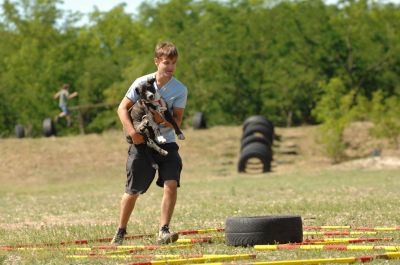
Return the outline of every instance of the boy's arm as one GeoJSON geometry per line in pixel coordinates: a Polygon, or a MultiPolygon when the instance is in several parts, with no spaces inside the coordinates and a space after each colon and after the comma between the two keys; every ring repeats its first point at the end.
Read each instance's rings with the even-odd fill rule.
{"type": "Polygon", "coordinates": [[[74,91],[76,92],[74,92],[68,96],[68,99],[74,98],[74,97],[78,96],[78,92],[74,91]]]}
{"type": "MultiPolygon", "coordinates": [[[[178,126],[181,127],[181,125],[183,118],[184,110],[186,109],[182,108],[175,108],[177,107],[173,108],[173,117],[175,120],[178,126]]],[[[172,126],[171,123],[170,126],[172,126]]]]}
{"type": "Polygon", "coordinates": [[[60,91],[59,90],[56,94],[55,93],[53,97],[55,98],[53,99],[57,99],[59,97],[60,93],[60,91]]]}
{"type": "Polygon", "coordinates": [[[128,135],[131,137],[134,144],[139,144],[144,142],[142,135],[138,134],[135,130],[130,118],[128,110],[134,105],[134,102],[129,99],[130,98],[124,97],[120,103],[117,112],[120,120],[128,135]]]}

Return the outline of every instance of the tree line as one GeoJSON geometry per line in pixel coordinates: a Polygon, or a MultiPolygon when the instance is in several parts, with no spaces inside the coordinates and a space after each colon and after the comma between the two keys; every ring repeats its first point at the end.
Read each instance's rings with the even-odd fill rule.
{"type": "MultiPolygon", "coordinates": [[[[185,114],[187,124],[195,111],[204,111],[210,124],[239,124],[249,115],[262,114],[279,126],[322,123],[330,133],[336,128],[336,138],[349,121],[356,119],[367,119],[382,123],[382,115],[391,117],[386,125],[380,124],[376,129],[378,135],[387,135],[385,127],[390,126],[393,140],[400,129],[398,114],[400,87],[400,5],[368,0],[342,0],[335,4],[328,4],[320,0],[292,1],[232,0],[226,1],[196,0],[172,0],[153,3],[144,2],[135,15],[128,13],[122,3],[105,13],[95,9],[91,12],[87,24],[78,24],[83,14],[60,9],[60,0],[5,0],[1,6],[0,35],[0,136],[11,135],[16,123],[30,124],[39,131],[43,118],[58,114],[57,102],[51,97],[63,83],[70,83],[73,90],[79,91],[79,99],[71,104],[118,103],[136,77],[155,70],[153,59],[154,45],[161,40],[170,40],[177,45],[180,55],[176,76],[189,88],[188,108],[185,114]]],[[[82,114],[89,132],[97,132],[120,126],[114,108],[85,109],[82,114]]]]}

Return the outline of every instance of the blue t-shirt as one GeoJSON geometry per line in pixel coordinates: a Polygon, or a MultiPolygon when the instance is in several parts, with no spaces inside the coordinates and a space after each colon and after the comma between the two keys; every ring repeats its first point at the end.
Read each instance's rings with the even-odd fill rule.
{"type": "MultiPolygon", "coordinates": [[[[185,108],[187,100],[187,96],[188,92],[186,86],[176,79],[177,78],[172,77],[162,88],[158,88],[155,81],[154,85],[159,92],[161,96],[166,102],[168,106],[168,110],[173,113],[172,108],[185,108]]],[[[156,73],[152,73],[138,78],[132,83],[125,96],[135,103],[139,99],[139,95],[137,94],[135,89],[140,84],[155,77],[156,73]]],[[[167,143],[176,142],[174,129],[160,125],[159,125],[161,133],[165,138],[167,143]]]]}

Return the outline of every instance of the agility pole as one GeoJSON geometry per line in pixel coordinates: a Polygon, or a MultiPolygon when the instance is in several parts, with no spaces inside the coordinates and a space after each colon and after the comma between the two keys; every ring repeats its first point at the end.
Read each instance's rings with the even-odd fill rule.
{"type": "Polygon", "coordinates": [[[383,238],[318,238],[308,239],[304,239],[302,243],[295,243],[298,244],[325,244],[344,243],[349,243],[349,244],[365,242],[387,241],[393,241],[394,238],[390,237],[387,237],[383,238]]]}
{"type": "MultiPolygon", "coordinates": [[[[386,253],[377,255],[365,256],[354,257],[334,258],[309,259],[299,260],[293,260],[271,261],[265,261],[250,263],[242,263],[239,265],[307,265],[312,264],[335,263],[343,263],[370,262],[374,260],[381,259],[387,260],[392,259],[400,259],[400,252],[388,252],[386,253]]],[[[231,263],[204,263],[201,265],[234,265],[231,263]]]]}
{"type": "MultiPolygon", "coordinates": [[[[9,248],[32,247],[44,247],[62,245],[82,245],[91,243],[106,242],[110,242],[112,239],[112,237],[103,237],[105,238],[89,239],[76,240],[56,242],[43,243],[39,243],[12,245],[0,245],[0,249],[7,247],[9,248]]],[[[182,235],[197,234],[201,234],[217,232],[223,232],[226,230],[223,228],[206,228],[208,229],[185,230],[177,231],[177,233],[182,235]]],[[[155,237],[155,234],[137,234],[135,235],[126,235],[124,238],[125,240],[150,237],[155,237]]]]}
{"type": "Polygon", "coordinates": [[[97,246],[97,248],[95,249],[112,250],[114,251],[110,251],[103,253],[106,255],[122,254],[133,253],[137,252],[139,250],[147,250],[168,249],[176,249],[189,248],[193,247],[193,244],[182,244],[180,245],[171,245],[161,246],[163,245],[147,246],[138,247],[132,246],[97,246]]]}
{"type": "Polygon", "coordinates": [[[257,250],[287,250],[291,249],[302,250],[329,250],[350,251],[362,251],[377,250],[396,251],[400,251],[400,246],[393,246],[371,245],[317,245],[302,245],[287,244],[283,245],[256,245],[253,247],[257,250]]]}
{"type": "Polygon", "coordinates": [[[196,263],[200,263],[216,261],[232,261],[236,260],[255,259],[257,255],[251,254],[238,254],[236,255],[214,256],[195,258],[177,259],[159,260],[155,260],[139,262],[134,262],[127,264],[130,265],[166,265],[164,264],[172,265],[177,264],[196,263]]]}
{"type": "Polygon", "coordinates": [[[31,250],[38,251],[45,251],[49,250],[64,251],[82,251],[105,250],[120,250],[125,249],[134,251],[143,250],[147,250],[170,249],[174,249],[189,248],[193,246],[193,244],[182,244],[178,245],[137,245],[115,246],[103,246],[81,247],[58,247],[60,248],[52,247],[30,247],[10,248],[6,248],[8,247],[2,248],[0,246],[0,250],[9,251],[19,251],[24,250],[33,251],[31,250]]]}
{"type": "Polygon", "coordinates": [[[349,229],[359,231],[400,231],[400,226],[390,227],[354,227],[354,228],[350,226],[303,226],[303,229],[306,230],[324,230],[343,229],[349,229]]]}
{"type": "Polygon", "coordinates": [[[231,256],[233,255],[221,254],[161,254],[133,255],[105,255],[94,253],[90,253],[92,254],[84,255],[67,255],[66,258],[80,259],[97,258],[102,259],[100,258],[119,259],[177,259],[198,258],[221,257],[231,256]]]}
{"type": "Polygon", "coordinates": [[[187,230],[179,231],[176,233],[184,235],[193,234],[200,234],[216,232],[223,232],[226,230],[223,228],[210,228],[206,229],[202,229],[192,230],[187,230]]]}
{"type": "Polygon", "coordinates": [[[212,243],[212,238],[210,235],[209,237],[195,238],[181,239],[179,239],[175,242],[180,243],[212,243]]]}
{"type": "Polygon", "coordinates": [[[327,232],[309,231],[304,231],[303,234],[303,236],[316,235],[329,236],[348,235],[364,235],[362,234],[369,235],[375,235],[378,233],[375,231],[331,231],[327,232]]]}
{"type": "Polygon", "coordinates": [[[327,230],[344,229],[351,229],[351,226],[303,226],[303,229],[308,230],[327,230]]]}

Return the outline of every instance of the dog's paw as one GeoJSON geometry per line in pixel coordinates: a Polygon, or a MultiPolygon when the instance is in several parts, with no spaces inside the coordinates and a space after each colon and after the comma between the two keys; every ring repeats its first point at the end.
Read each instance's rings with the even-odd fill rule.
{"type": "Polygon", "coordinates": [[[180,134],[176,136],[179,138],[177,139],[181,140],[185,140],[185,138],[184,134],[180,134]]]}
{"type": "Polygon", "coordinates": [[[159,153],[164,156],[168,155],[168,152],[164,150],[163,150],[159,153]]]}
{"type": "Polygon", "coordinates": [[[159,144],[165,144],[166,143],[166,139],[162,136],[158,136],[157,139],[156,139],[159,144]]]}

